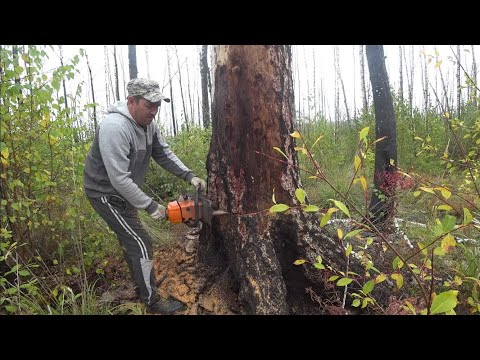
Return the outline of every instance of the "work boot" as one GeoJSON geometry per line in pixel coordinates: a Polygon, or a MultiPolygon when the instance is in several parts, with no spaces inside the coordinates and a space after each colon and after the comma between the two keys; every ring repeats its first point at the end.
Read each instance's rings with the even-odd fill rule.
{"type": "Polygon", "coordinates": [[[168,315],[173,313],[177,311],[181,311],[187,309],[185,304],[170,296],[169,298],[161,298],[156,302],[151,305],[147,306],[146,310],[147,314],[155,314],[168,315]]]}

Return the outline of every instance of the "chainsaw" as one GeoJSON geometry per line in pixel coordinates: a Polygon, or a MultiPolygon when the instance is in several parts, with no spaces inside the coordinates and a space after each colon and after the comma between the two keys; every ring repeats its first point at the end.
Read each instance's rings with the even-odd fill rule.
{"type": "Polygon", "coordinates": [[[172,223],[184,223],[190,227],[196,227],[200,221],[204,222],[211,226],[213,216],[228,214],[227,212],[220,210],[214,210],[211,201],[200,194],[200,189],[198,186],[194,195],[186,194],[181,195],[179,199],[168,203],[166,210],[166,218],[172,223]]]}

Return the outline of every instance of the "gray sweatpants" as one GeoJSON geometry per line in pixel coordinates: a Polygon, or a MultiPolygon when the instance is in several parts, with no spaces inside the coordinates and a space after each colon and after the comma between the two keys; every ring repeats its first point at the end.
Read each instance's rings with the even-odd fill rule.
{"type": "Polygon", "coordinates": [[[158,298],[155,275],[153,270],[152,249],[152,242],[150,236],[144,228],[138,216],[138,211],[126,201],[118,196],[112,195],[99,198],[88,198],[92,206],[114,232],[122,248],[125,259],[135,283],[139,290],[141,300],[146,306],[151,305],[158,301],[158,298]]]}

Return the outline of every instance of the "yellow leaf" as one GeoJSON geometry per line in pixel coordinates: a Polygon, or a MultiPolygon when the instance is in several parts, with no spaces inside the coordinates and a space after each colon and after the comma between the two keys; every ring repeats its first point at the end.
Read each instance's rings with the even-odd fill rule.
{"type": "Polygon", "coordinates": [[[443,187],[436,187],[435,189],[440,191],[443,197],[447,200],[451,197],[451,192],[447,189],[443,187]]]}
{"type": "Polygon", "coordinates": [[[443,204],[439,206],[436,208],[439,210],[449,211],[452,210],[452,207],[448,205],[443,204]]]}
{"type": "Polygon", "coordinates": [[[300,265],[306,263],[306,260],[300,259],[296,260],[295,260],[293,264],[296,265],[300,265]]]}
{"type": "Polygon", "coordinates": [[[338,238],[341,239],[343,238],[343,233],[342,229],[338,228],[337,231],[338,238]]]}
{"type": "Polygon", "coordinates": [[[435,193],[432,188],[424,187],[419,187],[420,189],[426,192],[430,193],[435,194],[435,193]]]}
{"type": "Polygon", "coordinates": [[[442,63],[442,60],[440,60],[436,62],[435,67],[436,68],[440,67],[442,63]]]}
{"type": "Polygon", "coordinates": [[[361,164],[361,160],[359,156],[356,155],[354,161],[354,165],[355,171],[357,171],[361,164]]]}
{"type": "Polygon", "coordinates": [[[325,136],[323,135],[322,135],[318,137],[314,143],[311,148],[313,148],[319,141],[320,140],[325,136]]]}
{"type": "Polygon", "coordinates": [[[441,245],[442,249],[447,253],[452,251],[456,245],[456,241],[454,237],[451,234],[447,234],[442,240],[441,245]]]}
{"type": "Polygon", "coordinates": [[[300,139],[301,137],[300,133],[298,131],[295,131],[289,135],[292,136],[292,137],[300,139]]]}

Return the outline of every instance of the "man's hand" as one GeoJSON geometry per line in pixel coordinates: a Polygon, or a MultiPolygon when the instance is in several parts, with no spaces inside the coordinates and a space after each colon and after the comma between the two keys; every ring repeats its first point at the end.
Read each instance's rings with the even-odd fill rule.
{"type": "Polygon", "coordinates": [[[151,217],[156,220],[161,220],[166,218],[165,208],[166,207],[160,204],[156,204],[158,205],[154,212],[150,214],[151,217]]]}
{"type": "Polygon", "coordinates": [[[195,188],[199,187],[200,189],[200,191],[205,190],[207,186],[206,182],[202,179],[198,177],[193,177],[190,182],[195,188]]]}

